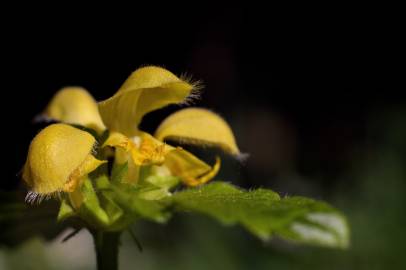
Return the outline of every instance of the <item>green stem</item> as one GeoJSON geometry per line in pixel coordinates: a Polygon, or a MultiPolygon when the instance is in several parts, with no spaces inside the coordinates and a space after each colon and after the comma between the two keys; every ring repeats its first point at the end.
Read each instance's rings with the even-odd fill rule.
{"type": "Polygon", "coordinates": [[[92,232],[95,246],[97,263],[97,270],[118,270],[118,255],[120,232],[108,232],[96,231],[92,232]]]}

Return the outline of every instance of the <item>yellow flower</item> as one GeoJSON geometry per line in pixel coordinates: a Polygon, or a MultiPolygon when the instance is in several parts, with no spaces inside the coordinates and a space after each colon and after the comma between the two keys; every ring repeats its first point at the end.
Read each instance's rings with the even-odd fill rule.
{"type": "Polygon", "coordinates": [[[138,129],[139,124],[145,114],[168,105],[186,103],[197,96],[197,90],[195,85],[179,78],[170,72],[160,67],[150,66],[136,70],[126,81],[114,96],[99,103],[99,110],[104,123],[111,133],[104,145],[112,146],[118,148],[116,159],[123,162],[128,161],[136,166],[129,166],[130,172],[128,182],[137,182],[137,166],[148,165],[159,165],[166,166],[173,175],[180,177],[185,184],[192,186],[200,185],[208,181],[216,175],[220,166],[220,159],[216,158],[216,164],[212,167],[180,147],[173,147],[163,142],[165,138],[193,144],[216,146],[231,154],[236,155],[240,153],[231,130],[225,121],[217,115],[205,109],[192,108],[180,110],[167,118],[157,130],[154,137],[138,129]]]}
{"type": "MultiPolygon", "coordinates": [[[[220,159],[216,157],[216,162],[212,167],[182,148],[169,145],[163,142],[167,139],[192,144],[218,147],[233,155],[240,155],[233,133],[225,121],[218,115],[208,110],[196,108],[183,109],[169,116],[159,127],[153,136],[137,129],[145,114],[171,104],[185,104],[197,96],[198,86],[189,82],[160,67],[148,66],[139,69],[132,73],[114,96],[97,104],[88,92],[82,88],[64,88],[55,95],[44,112],[47,117],[65,123],[81,125],[95,130],[100,133],[107,128],[110,135],[101,147],[115,147],[115,162],[119,164],[128,162],[128,173],[125,182],[134,183],[138,182],[140,167],[145,166],[161,167],[162,171],[169,171],[171,175],[178,177],[187,185],[194,186],[207,182],[216,175],[220,167],[220,159]]],[[[62,191],[72,193],[70,198],[78,197],[73,193],[82,183],[81,179],[104,162],[96,159],[91,153],[96,142],[94,137],[86,132],[65,124],[53,124],[41,131],[32,141],[22,176],[32,191],[27,200],[33,200],[38,196],[42,197],[62,191]]]]}
{"type": "Polygon", "coordinates": [[[30,145],[26,162],[23,171],[23,178],[31,190],[27,197],[27,201],[31,202],[61,192],[73,192],[80,184],[84,176],[97,168],[101,164],[105,162],[98,160],[91,154],[95,143],[94,137],[88,133],[65,124],[53,124],[40,131],[33,140],[30,145]]]}
{"type": "Polygon", "coordinates": [[[84,88],[78,87],[65,87],[58,91],[51,100],[43,113],[46,118],[66,123],[84,126],[95,130],[100,133],[106,129],[100,117],[96,101],[93,98],[84,88]]]}
{"type": "Polygon", "coordinates": [[[223,119],[214,113],[208,110],[199,108],[188,108],[177,112],[171,115],[163,121],[156,131],[155,136],[158,140],[171,139],[186,143],[217,146],[221,148],[226,152],[235,155],[239,155],[240,152],[236,144],[234,136],[231,129],[223,119]]]}
{"type": "Polygon", "coordinates": [[[138,69],[131,74],[114,96],[106,100],[99,103],[99,110],[104,123],[110,131],[117,131],[125,135],[130,137],[138,134],[138,125],[141,121],[142,117],[149,112],[153,111],[171,104],[182,103],[186,102],[195,96],[197,91],[196,86],[180,79],[170,72],[162,68],[153,66],[149,66],[138,69]]]}

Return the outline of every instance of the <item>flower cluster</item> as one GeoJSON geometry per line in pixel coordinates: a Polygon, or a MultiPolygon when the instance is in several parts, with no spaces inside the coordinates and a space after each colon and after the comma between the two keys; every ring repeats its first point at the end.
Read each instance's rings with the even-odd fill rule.
{"type": "Polygon", "coordinates": [[[171,189],[182,183],[187,186],[199,186],[209,181],[219,172],[220,160],[217,156],[214,165],[209,165],[181,147],[167,144],[166,140],[197,145],[207,145],[217,147],[236,157],[240,154],[231,129],[223,119],[209,110],[198,108],[189,108],[181,109],[164,120],[153,135],[146,133],[138,128],[143,116],[150,112],[172,104],[185,104],[198,95],[199,85],[177,76],[167,70],[154,66],[145,66],[134,71],[116,93],[108,99],[97,103],[85,89],[77,87],[64,88],[57,92],[44,111],[43,116],[57,122],[48,126],[38,133],[30,145],[26,162],[23,169],[23,178],[30,190],[26,197],[29,202],[39,201],[48,197],[57,197],[61,199],[60,220],[75,214],[92,226],[108,230],[121,230],[136,218],[125,207],[133,204],[130,190],[144,200],[158,200],[171,195],[171,189]]]}

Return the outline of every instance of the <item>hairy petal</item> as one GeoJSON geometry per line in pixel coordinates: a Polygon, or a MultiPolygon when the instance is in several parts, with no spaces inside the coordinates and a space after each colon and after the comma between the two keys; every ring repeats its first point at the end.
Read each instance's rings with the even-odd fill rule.
{"type": "Polygon", "coordinates": [[[138,132],[138,126],[141,121],[143,116],[149,112],[153,111],[171,104],[181,103],[185,101],[189,96],[193,94],[195,88],[193,84],[187,82],[179,78],[172,73],[162,68],[154,66],[147,66],[136,70],[130,76],[115,95],[110,98],[99,103],[99,110],[104,123],[110,130],[119,132],[129,137],[135,136],[138,132]]]}
{"type": "Polygon", "coordinates": [[[40,194],[49,194],[60,191],[72,192],[78,185],[82,177],[95,169],[105,161],[96,160],[91,153],[96,140],[88,133],[65,124],[54,124],[47,127],[37,134],[30,145],[27,160],[24,166],[23,174],[23,178],[30,187],[33,192],[40,194]]]}
{"type": "Polygon", "coordinates": [[[48,118],[62,122],[72,124],[78,124],[95,130],[101,133],[105,128],[98,111],[97,103],[89,93],[84,88],[78,87],[65,87],[58,91],[51,100],[45,110],[44,115],[48,118]]]}
{"type": "Polygon", "coordinates": [[[232,131],[228,124],[218,115],[206,109],[196,108],[188,108],[179,111],[171,115],[164,120],[158,128],[155,134],[155,137],[160,140],[170,139],[176,141],[199,145],[206,145],[219,147],[228,153],[235,155],[241,154],[237,145],[232,131]]]}

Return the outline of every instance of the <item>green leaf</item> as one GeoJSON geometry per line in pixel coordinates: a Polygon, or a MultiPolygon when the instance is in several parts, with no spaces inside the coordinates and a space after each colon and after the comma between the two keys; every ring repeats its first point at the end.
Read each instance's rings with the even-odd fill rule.
{"type": "Polygon", "coordinates": [[[81,188],[81,192],[83,197],[83,202],[79,210],[80,215],[88,222],[94,226],[99,227],[107,226],[111,223],[108,215],[105,210],[101,207],[99,199],[89,178],[86,178],[81,188]]]}
{"type": "Polygon", "coordinates": [[[144,199],[139,196],[140,189],[128,184],[120,184],[116,183],[111,185],[111,191],[106,190],[104,193],[108,193],[113,197],[115,202],[125,211],[131,213],[134,217],[139,218],[143,218],[151,220],[159,223],[163,223],[167,221],[170,216],[166,210],[166,206],[164,203],[153,200],[148,200],[144,199]]]}
{"type": "Polygon", "coordinates": [[[124,214],[124,212],[115,202],[110,194],[102,193],[99,199],[109,218],[109,221],[111,225],[115,225],[120,219],[124,214]]]}
{"type": "Polygon", "coordinates": [[[145,182],[164,189],[169,190],[174,187],[180,183],[180,179],[178,177],[172,176],[167,176],[153,175],[149,175],[145,180],[145,182]]]}
{"type": "Polygon", "coordinates": [[[57,218],[57,221],[61,222],[62,221],[66,219],[75,215],[75,213],[73,209],[65,199],[62,199],[57,218]]]}
{"type": "Polygon", "coordinates": [[[128,172],[128,162],[124,162],[126,163],[120,164],[114,163],[111,175],[111,181],[119,183],[123,181],[121,180],[124,179],[128,172]]]}
{"type": "MultiPolygon", "coordinates": [[[[114,181],[110,181],[106,174],[94,175],[93,178],[87,178],[83,183],[81,190],[81,194],[83,201],[77,213],[92,227],[109,231],[119,231],[123,230],[131,223],[140,218],[147,219],[160,223],[164,222],[170,217],[166,210],[166,206],[160,202],[144,199],[139,195],[144,191],[159,190],[160,188],[151,185],[147,187],[140,187],[125,183],[120,183],[119,177],[114,181]]],[[[126,171],[125,164],[119,171],[126,171]]]]}
{"type": "Polygon", "coordinates": [[[174,187],[179,184],[180,180],[178,177],[170,176],[151,175],[146,177],[140,185],[140,189],[138,192],[138,196],[143,199],[148,200],[160,200],[171,195],[170,189],[174,187]]]}
{"type": "Polygon", "coordinates": [[[166,197],[171,196],[171,194],[166,188],[162,188],[151,185],[149,185],[149,186],[141,188],[138,192],[138,196],[140,199],[149,200],[149,201],[154,200],[160,200],[166,197]]]}
{"type": "Polygon", "coordinates": [[[160,200],[166,197],[171,196],[170,190],[172,189],[180,183],[180,178],[170,175],[170,172],[168,170],[168,174],[161,172],[159,166],[142,166],[140,170],[139,181],[138,179],[137,188],[139,188],[138,194],[139,198],[147,200],[160,200]]]}
{"type": "Polygon", "coordinates": [[[280,198],[278,194],[268,189],[259,189],[248,191],[237,188],[232,185],[222,182],[216,182],[197,188],[189,189],[176,193],[171,197],[164,199],[178,211],[202,213],[212,217],[227,225],[240,224],[255,235],[264,240],[268,240],[274,235],[278,235],[286,239],[308,244],[344,248],[348,246],[349,233],[346,220],[339,212],[327,204],[322,202],[300,197],[280,198]]]}

